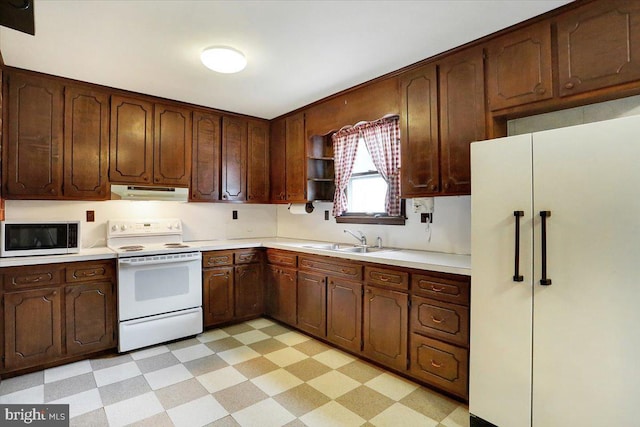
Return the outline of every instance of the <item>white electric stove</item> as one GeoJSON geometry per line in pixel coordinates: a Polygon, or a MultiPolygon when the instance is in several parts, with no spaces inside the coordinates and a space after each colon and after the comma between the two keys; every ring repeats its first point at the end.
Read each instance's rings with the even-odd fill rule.
{"type": "Polygon", "coordinates": [[[107,246],[118,254],[118,295],[119,351],[123,352],[197,334],[203,331],[201,253],[197,250],[183,243],[182,222],[178,219],[164,219],[126,220],[109,220],[107,226],[107,246]]]}

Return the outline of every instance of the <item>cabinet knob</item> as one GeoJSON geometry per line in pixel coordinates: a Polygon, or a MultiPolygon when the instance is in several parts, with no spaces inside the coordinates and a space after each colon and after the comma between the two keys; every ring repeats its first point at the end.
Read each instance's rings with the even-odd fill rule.
{"type": "Polygon", "coordinates": [[[227,199],[228,196],[225,194],[221,197],[223,197],[223,199],[227,199]]]}
{"type": "Polygon", "coordinates": [[[430,189],[432,190],[436,190],[436,185],[434,184],[432,185],[431,185],[430,189]]]}
{"type": "Polygon", "coordinates": [[[539,87],[536,89],[536,93],[540,95],[543,95],[546,91],[547,90],[543,87],[539,87]]]}
{"type": "Polygon", "coordinates": [[[444,188],[445,190],[449,189],[450,185],[448,182],[444,184],[444,188]]]}
{"type": "Polygon", "coordinates": [[[565,88],[568,89],[572,89],[574,88],[574,84],[571,82],[569,82],[565,84],[565,88]]]}

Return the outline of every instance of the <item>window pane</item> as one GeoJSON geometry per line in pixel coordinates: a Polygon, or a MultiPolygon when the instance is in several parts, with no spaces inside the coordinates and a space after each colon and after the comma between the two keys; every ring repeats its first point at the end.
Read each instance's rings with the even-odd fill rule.
{"type": "Polygon", "coordinates": [[[385,200],[387,189],[387,183],[381,178],[379,174],[376,175],[353,177],[350,182],[347,192],[348,203],[347,212],[366,213],[385,213],[385,200]]]}
{"type": "Polygon", "coordinates": [[[355,161],[354,166],[353,173],[358,173],[372,171],[377,171],[377,168],[375,166],[369,153],[363,138],[359,138],[358,147],[355,161]]]}

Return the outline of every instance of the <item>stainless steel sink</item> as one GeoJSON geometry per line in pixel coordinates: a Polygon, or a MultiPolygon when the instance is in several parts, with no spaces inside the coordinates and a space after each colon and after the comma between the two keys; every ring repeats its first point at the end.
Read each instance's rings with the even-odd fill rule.
{"type": "Polygon", "coordinates": [[[327,243],[325,244],[316,244],[304,245],[303,247],[312,249],[325,250],[339,252],[362,253],[372,253],[376,252],[394,250],[391,248],[380,248],[372,246],[355,246],[346,244],[334,243],[327,243]]]}

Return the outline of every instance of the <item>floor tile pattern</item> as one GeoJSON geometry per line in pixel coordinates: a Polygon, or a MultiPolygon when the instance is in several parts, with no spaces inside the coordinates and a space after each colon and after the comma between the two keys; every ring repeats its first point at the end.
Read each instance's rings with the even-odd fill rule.
{"type": "Polygon", "coordinates": [[[311,427],[370,426],[468,427],[469,421],[468,408],[455,401],[267,319],[262,318],[227,327],[207,331],[197,337],[123,354],[82,361],[0,381],[0,403],[70,403],[71,426],[221,426],[307,426],[311,427]]]}

